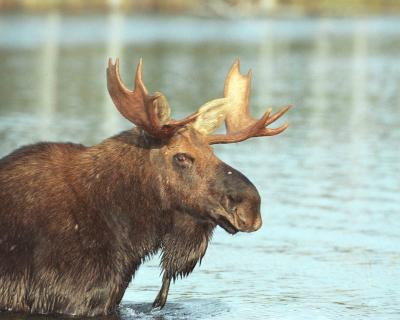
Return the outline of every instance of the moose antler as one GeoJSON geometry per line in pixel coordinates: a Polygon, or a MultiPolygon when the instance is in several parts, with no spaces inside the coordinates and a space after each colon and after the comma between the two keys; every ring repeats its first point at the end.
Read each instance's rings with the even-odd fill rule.
{"type": "Polygon", "coordinates": [[[139,62],[136,73],[136,77],[134,85],[134,91],[129,90],[122,81],[119,72],[119,59],[117,58],[114,65],[110,57],[108,64],[107,73],[107,86],[111,97],[115,105],[121,114],[127,119],[144,130],[149,134],[158,138],[168,138],[172,136],[182,127],[196,119],[199,113],[194,113],[182,120],[169,120],[170,109],[168,103],[163,93],[157,92],[153,95],[149,95],[147,90],[142,80],[142,58],[139,62]]]}
{"type": "Polygon", "coordinates": [[[209,144],[222,144],[238,142],[254,137],[276,135],[282,132],[288,127],[288,122],[280,127],[272,129],[266,127],[277,120],[291,108],[290,104],[271,116],[271,109],[268,109],[259,120],[252,118],[249,111],[249,100],[251,76],[251,71],[246,75],[240,74],[240,62],[238,58],[232,66],[226,78],[224,85],[224,96],[228,101],[229,108],[226,113],[225,123],[227,132],[226,136],[222,134],[208,136],[207,140],[209,144]]]}

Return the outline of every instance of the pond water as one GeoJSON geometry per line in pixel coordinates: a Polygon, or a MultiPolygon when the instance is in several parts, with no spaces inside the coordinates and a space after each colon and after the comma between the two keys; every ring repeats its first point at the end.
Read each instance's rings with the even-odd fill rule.
{"type": "Polygon", "coordinates": [[[42,16],[0,15],[0,156],[4,156],[18,146],[43,140],[80,142],[90,145],[129,127],[129,123],[119,115],[108,96],[105,80],[106,61],[109,56],[122,58],[122,77],[130,84],[138,58],[144,57],[144,78],[149,89],[163,91],[169,99],[175,118],[184,116],[206,101],[221,96],[224,77],[234,59],[240,56],[242,71],[253,70],[251,107],[254,115],[259,116],[266,106],[278,107],[290,103],[296,106],[285,117],[292,125],[280,136],[254,139],[235,145],[215,146],[215,152],[222,159],[244,173],[257,186],[262,198],[263,228],[256,233],[231,236],[218,227],[201,265],[188,277],[172,285],[167,306],[161,311],[151,311],[151,304],[161,285],[157,256],[142,266],[124,296],[120,317],[128,319],[400,319],[400,18],[341,19],[319,18],[248,20],[240,21],[151,16],[138,17],[113,14],[106,16],[65,16],[55,13],[42,16]]]}

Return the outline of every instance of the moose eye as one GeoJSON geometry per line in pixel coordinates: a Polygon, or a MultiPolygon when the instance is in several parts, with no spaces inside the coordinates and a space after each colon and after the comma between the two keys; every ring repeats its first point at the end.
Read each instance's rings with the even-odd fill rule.
{"type": "Polygon", "coordinates": [[[193,158],[190,156],[184,153],[179,153],[174,155],[174,160],[175,164],[180,165],[178,166],[183,167],[187,168],[191,166],[193,162],[193,158]]]}

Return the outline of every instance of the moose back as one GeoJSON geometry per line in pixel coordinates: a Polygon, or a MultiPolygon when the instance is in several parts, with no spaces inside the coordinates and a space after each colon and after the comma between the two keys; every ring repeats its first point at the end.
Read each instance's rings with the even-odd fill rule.
{"type": "Polygon", "coordinates": [[[259,119],[255,119],[249,114],[250,73],[242,75],[239,70],[239,60],[234,63],[225,80],[224,97],[206,103],[195,113],[181,120],[171,120],[168,101],[162,93],[149,94],[142,80],[142,61],[139,62],[133,91],[126,88],[119,76],[119,59],[113,64],[110,59],[107,70],[107,84],[110,95],[119,112],[136,126],[91,147],[70,143],[40,143],[20,148],[0,160],[0,310],[46,314],[64,314],[82,316],[106,315],[112,313],[120,302],[132,276],[146,257],[161,250],[161,266],[163,270],[163,284],[152,306],[163,307],[166,303],[170,282],[178,276],[187,276],[204,255],[214,228],[218,225],[230,233],[255,231],[261,227],[260,198],[255,186],[242,174],[217,158],[210,145],[214,144],[239,142],[252,137],[275,135],[286,129],[287,124],[275,129],[266,128],[288,110],[289,106],[272,116],[270,109],[259,119]],[[212,134],[225,121],[226,134],[212,134]]]}

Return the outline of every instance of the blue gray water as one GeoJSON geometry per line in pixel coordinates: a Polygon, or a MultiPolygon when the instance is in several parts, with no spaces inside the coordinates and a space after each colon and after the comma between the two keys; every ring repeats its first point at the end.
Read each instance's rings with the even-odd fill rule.
{"type": "Polygon", "coordinates": [[[177,118],[189,113],[206,101],[221,96],[224,77],[234,58],[241,57],[243,71],[253,68],[253,80],[251,106],[254,115],[259,116],[266,106],[278,107],[290,103],[296,106],[286,117],[292,125],[281,136],[255,139],[235,145],[215,146],[215,154],[244,173],[255,183],[262,197],[263,228],[255,233],[230,236],[221,229],[217,229],[202,264],[187,279],[179,280],[171,287],[168,305],[161,311],[150,311],[150,305],[161,285],[157,256],[142,266],[124,296],[120,316],[125,319],[400,319],[400,18],[340,19],[320,18],[249,20],[236,21],[174,17],[127,17],[116,14],[105,16],[65,16],[54,14],[40,16],[0,15],[0,157],[21,145],[43,140],[80,142],[92,144],[131,126],[116,111],[106,92],[105,69],[108,55],[122,58],[122,76],[129,84],[139,57],[144,57],[144,78],[149,89],[163,91],[169,99],[177,118]]]}

